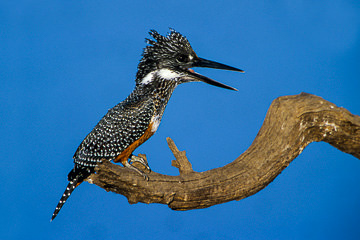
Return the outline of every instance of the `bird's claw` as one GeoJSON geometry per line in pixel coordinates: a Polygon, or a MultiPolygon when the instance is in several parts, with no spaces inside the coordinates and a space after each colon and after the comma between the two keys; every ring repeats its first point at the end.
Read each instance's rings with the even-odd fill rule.
{"type": "Polygon", "coordinates": [[[138,157],[140,156],[131,155],[130,159],[129,163],[130,161],[130,165],[131,164],[135,162],[139,162],[141,164],[147,169],[151,172],[151,170],[149,166],[146,158],[138,157]]]}
{"type": "Polygon", "coordinates": [[[151,171],[147,163],[144,159],[133,155],[131,158],[130,162],[126,161],[123,163],[124,167],[126,167],[137,172],[138,173],[145,178],[144,179],[144,180],[149,181],[149,177],[143,172],[134,166],[129,163],[138,162],[141,163],[143,165],[148,169],[151,171]],[[136,158],[133,158],[134,157],[136,158]]]}

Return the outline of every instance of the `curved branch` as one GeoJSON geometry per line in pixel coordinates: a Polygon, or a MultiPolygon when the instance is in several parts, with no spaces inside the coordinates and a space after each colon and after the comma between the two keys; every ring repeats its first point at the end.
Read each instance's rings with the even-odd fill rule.
{"type": "Polygon", "coordinates": [[[144,182],[143,177],[132,171],[106,161],[96,168],[96,174],[91,175],[88,180],[106,190],[121,194],[128,198],[129,203],[159,203],[166,204],[173,210],[188,210],[208,207],[230,201],[242,199],[254,194],[266,187],[271,182],[298,156],[309,143],[323,141],[328,143],[342,151],[360,159],[360,117],[321,98],[310,94],[303,93],[299,95],[280,97],[274,100],[269,109],[263,124],[251,146],[233,162],[222,167],[203,172],[194,172],[184,152],[180,152],[170,138],[168,143],[177,160],[173,162],[173,166],[179,168],[180,176],[168,176],[153,172],[149,174],[150,180],[144,182]]]}

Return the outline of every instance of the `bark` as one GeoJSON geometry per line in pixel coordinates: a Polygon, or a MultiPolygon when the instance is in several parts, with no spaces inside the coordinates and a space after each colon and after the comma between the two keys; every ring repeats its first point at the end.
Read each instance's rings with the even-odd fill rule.
{"type": "Polygon", "coordinates": [[[173,210],[187,210],[204,208],[230,201],[243,199],[256,193],[264,188],[271,182],[303,151],[306,146],[312,142],[324,141],[344,152],[352,155],[360,160],[360,117],[352,114],[347,110],[331,103],[318,96],[303,93],[298,95],[280,97],[274,100],[268,111],[262,126],[251,146],[233,162],[222,167],[203,172],[195,172],[186,156],[185,151],[179,151],[171,139],[167,138],[168,144],[176,159],[171,164],[179,169],[180,176],[170,176],[152,172],[148,174],[150,180],[146,181],[137,173],[115,164],[105,161],[96,168],[96,173],[90,176],[88,181],[97,185],[107,191],[111,191],[126,196],[130,203],[157,203],[166,204],[173,210]]]}

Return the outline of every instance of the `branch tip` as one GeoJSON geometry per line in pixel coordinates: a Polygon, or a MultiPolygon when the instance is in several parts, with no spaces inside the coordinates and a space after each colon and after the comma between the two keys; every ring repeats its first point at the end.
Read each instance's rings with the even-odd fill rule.
{"type": "Polygon", "coordinates": [[[180,175],[192,173],[194,172],[191,164],[186,156],[186,152],[184,151],[179,151],[173,140],[169,137],[166,138],[169,147],[176,159],[177,160],[172,160],[172,166],[173,166],[179,169],[180,175]]]}

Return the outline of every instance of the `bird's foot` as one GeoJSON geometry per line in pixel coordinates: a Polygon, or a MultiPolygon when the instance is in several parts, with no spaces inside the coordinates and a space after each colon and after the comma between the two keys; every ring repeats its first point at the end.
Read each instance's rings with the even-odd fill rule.
{"type": "Polygon", "coordinates": [[[149,179],[149,177],[143,172],[134,166],[132,165],[127,161],[126,160],[123,164],[125,168],[126,167],[137,172],[138,173],[142,176],[143,176],[146,181],[150,180],[149,179]]]}
{"type": "Polygon", "coordinates": [[[149,166],[146,158],[141,157],[133,155],[131,155],[129,163],[130,162],[131,164],[135,162],[139,162],[141,164],[147,169],[151,172],[151,170],[149,166]]]}

